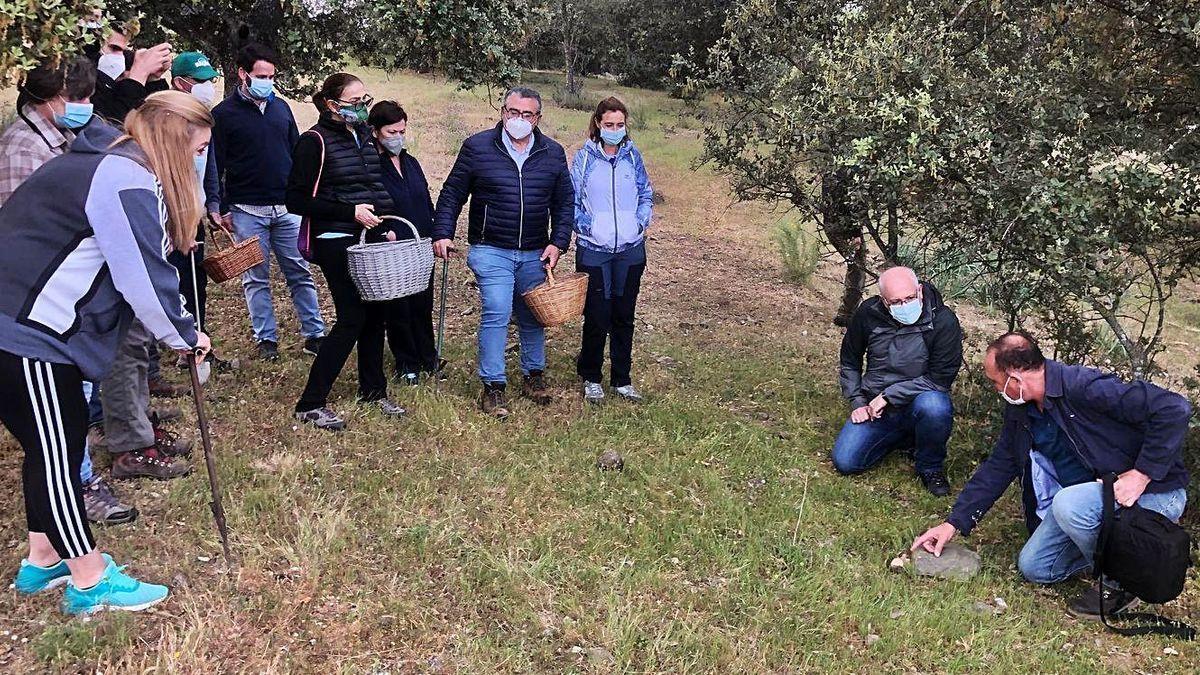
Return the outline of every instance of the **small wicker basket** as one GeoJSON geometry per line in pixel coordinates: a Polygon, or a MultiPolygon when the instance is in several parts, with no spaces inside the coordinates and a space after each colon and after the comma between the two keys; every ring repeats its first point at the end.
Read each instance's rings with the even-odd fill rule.
{"type": "Polygon", "coordinates": [[[589,277],[586,273],[572,272],[560,276],[556,279],[551,268],[547,268],[547,281],[524,293],[523,297],[526,304],[541,324],[546,327],[558,326],[582,314],[585,306],[589,277]]]}
{"type": "Polygon", "coordinates": [[[203,266],[209,278],[215,282],[220,283],[239,277],[247,271],[260,264],[265,260],[256,235],[239,242],[233,240],[233,236],[221,229],[220,231],[231,241],[231,246],[221,249],[216,241],[214,228],[210,228],[209,241],[213,247],[212,252],[206,252],[203,266]]]}
{"type": "Polygon", "coordinates": [[[434,261],[431,239],[421,237],[413,224],[406,219],[395,216],[383,216],[382,220],[397,220],[409,226],[414,239],[366,244],[365,239],[368,230],[362,230],[359,244],[347,248],[347,262],[350,275],[358,289],[361,299],[366,302],[385,301],[414,295],[427,289],[430,285],[434,261]]]}

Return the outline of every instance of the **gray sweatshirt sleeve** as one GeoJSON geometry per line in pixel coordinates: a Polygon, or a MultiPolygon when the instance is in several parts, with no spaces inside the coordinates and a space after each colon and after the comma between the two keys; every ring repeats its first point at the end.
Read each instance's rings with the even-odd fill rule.
{"type": "Polygon", "coordinates": [[[165,260],[170,241],[165,231],[166,212],[160,189],[153,175],[135,162],[124,157],[110,155],[104,158],[93,177],[85,207],[85,211],[116,288],[133,310],[135,315],[157,339],[173,349],[192,349],[198,340],[192,317],[184,310],[179,290],[179,278],[176,269],[165,260]]]}

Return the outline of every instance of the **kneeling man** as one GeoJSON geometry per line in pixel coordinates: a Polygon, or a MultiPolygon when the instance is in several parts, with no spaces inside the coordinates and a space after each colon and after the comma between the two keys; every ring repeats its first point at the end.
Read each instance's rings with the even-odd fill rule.
{"type": "Polygon", "coordinates": [[[837,438],[832,453],[833,465],[843,475],[865,472],[897,448],[914,448],[915,469],[926,489],[938,496],[948,495],[950,487],[943,470],[947,444],[953,425],[953,411],[949,391],[962,363],[962,333],[957,317],[930,283],[920,284],[914,272],[905,266],[887,269],[879,278],[879,295],[864,302],[855,312],[842,342],[840,358],[840,383],[844,396],[851,401],[852,414],[837,438]]]}
{"type": "MultiPolygon", "coordinates": [[[[1119,476],[1114,490],[1118,508],[1136,503],[1178,522],[1186,503],[1188,476],[1181,455],[1192,407],[1184,397],[1142,381],[1127,383],[1108,373],[1045,359],[1036,342],[1026,333],[1008,333],[995,340],[986,351],[983,370],[1007,404],[1000,435],[990,456],[978,468],[960,494],[946,522],[923,533],[912,543],[937,555],[957,533],[968,534],[1012,482],[1021,477],[1026,520],[1032,535],[1019,554],[1018,567],[1023,576],[1034,583],[1053,584],[1090,569],[1102,518],[1101,483],[1096,479],[1112,472],[1119,476]]],[[[1094,585],[1069,604],[1072,615],[1099,619],[1100,592],[1111,615],[1129,608],[1137,599],[1117,589],[1094,585]]]]}

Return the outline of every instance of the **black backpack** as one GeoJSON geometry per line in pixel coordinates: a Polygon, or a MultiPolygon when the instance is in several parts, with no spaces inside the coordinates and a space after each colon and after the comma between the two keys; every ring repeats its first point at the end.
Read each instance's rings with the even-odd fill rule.
{"type": "MultiPolygon", "coordinates": [[[[1114,491],[1116,475],[1111,473],[1103,477],[1103,514],[1101,528],[1094,557],[1094,569],[1103,586],[1105,577],[1119,583],[1122,589],[1149,603],[1165,603],[1178,597],[1183,589],[1187,570],[1192,564],[1190,556],[1191,539],[1184,529],[1160,513],[1136,505],[1116,511],[1114,491]]],[[[1101,621],[1112,631],[1129,636],[1155,633],[1190,640],[1196,637],[1196,629],[1184,623],[1148,613],[1122,613],[1119,618],[1150,623],[1130,628],[1112,626],[1105,615],[1102,591],[1100,597],[1101,621]]]]}

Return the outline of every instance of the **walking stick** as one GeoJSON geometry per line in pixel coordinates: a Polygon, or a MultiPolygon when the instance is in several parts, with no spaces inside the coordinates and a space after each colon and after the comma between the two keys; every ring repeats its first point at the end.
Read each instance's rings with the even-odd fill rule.
{"type": "MultiPolygon", "coordinates": [[[[448,275],[449,255],[443,258],[439,317],[437,343],[436,346],[436,361],[437,367],[441,367],[444,341],[444,327],[446,312],[446,296],[448,284],[448,275]]],[[[435,386],[435,393],[440,390],[441,372],[435,372],[434,376],[435,386]]]]}
{"type": "MultiPolygon", "coordinates": [[[[190,264],[193,292],[192,299],[196,325],[198,331],[203,332],[200,301],[198,293],[198,287],[197,270],[195,260],[195,247],[188,254],[190,264]]],[[[210,377],[211,373],[211,365],[207,360],[198,366],[199,380],[201,384],[206,384],[210,377]]],[[[197,246],[203,245],[203,242],[197,242],[197,246]]]]}
{"type": "Polygon", "coordinates": [[[203,390],[199,377],[196,359],[192,355],[189,359],[189,368],[191,377],[192,391],[198,418],[198,423],[200,430],[212,500],[210,504],[213,515],[221,541],[225,560],[228,565],[232,565],[232,559],[228,539],[228,531],[220,495],[217,476],[215,459],[213,453],[207,418],[204,407],[203,390]]]}

